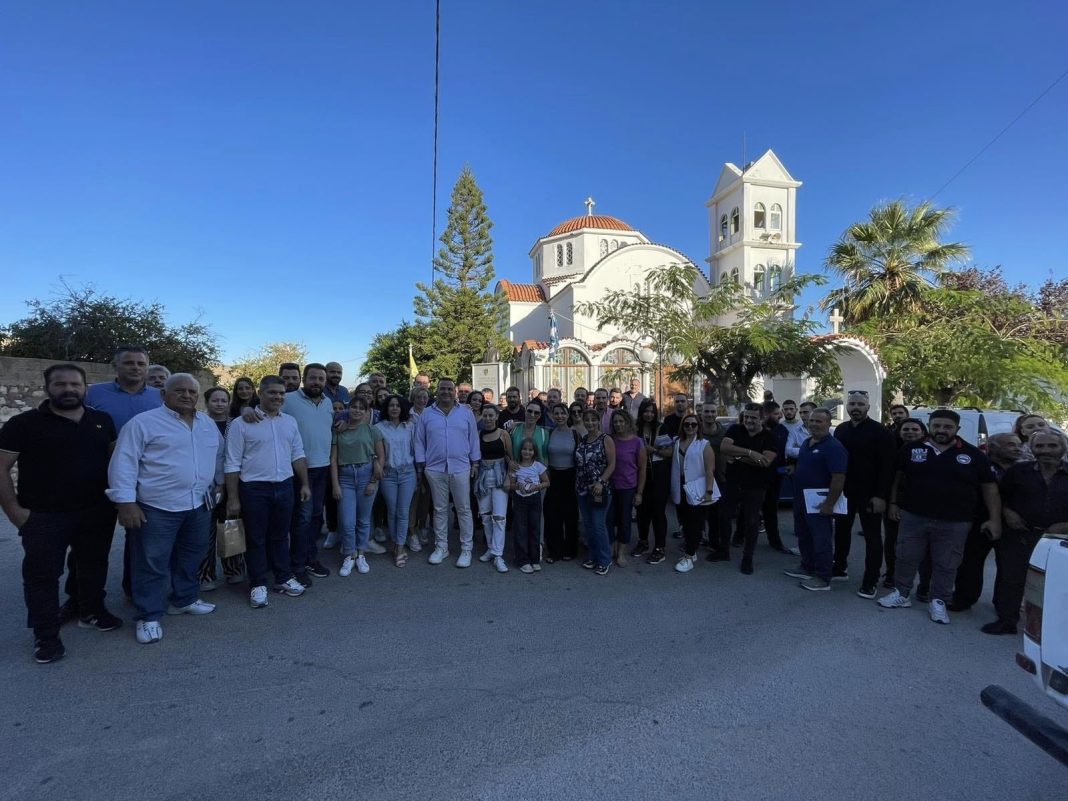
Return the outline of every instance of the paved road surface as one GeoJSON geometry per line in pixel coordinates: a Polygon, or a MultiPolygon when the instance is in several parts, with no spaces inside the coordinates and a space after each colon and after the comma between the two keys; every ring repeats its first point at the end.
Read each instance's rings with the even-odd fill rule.
{"type": "MultiPolygon", "coordinates": [[[[302,599],[272,596],[269,609],[250,610],[243,593],[225,587],[210,595],[220,608],[207,618],[166,618],[163,643],[142,647],[133,640],[132,609],[121,601],[116,547],[109,586],[112,610],[128,620],[123,630],[106,634],[69,627],[63,631],[68,657],[51,666],[33,664],[23,617],[17,537],[6,523],[0,529],[0,649],[4,680],[0,710],[0,799],[316,799],[760,799],[1063,799],[1068,773],[981,706],[977,695],[986,684],[1001,683],[1068,726],[1068,717],[1039,697],[1013,662],[1015,639],[983,636],[976,628],[990,618],[989,589],[978,611],[956,615],[948,628],[929,623],[923,608],[883,612],[838,584],[831,594],[806,593],[779,572],[793,561],[761,546],[755,575],[747,578],[728,565],[703,563],[689,576],[674,574],[671,560],[654,568],[635,564],[599,579],[573,563],[552,565],[536,575],[497,575],[487,565],[431,567],[418,557],[402,571],[374,556],[370,575],[320,580],[302,599]]],[[[853,554],[856,568],[864,547],[857,537],[853,554]]]]}

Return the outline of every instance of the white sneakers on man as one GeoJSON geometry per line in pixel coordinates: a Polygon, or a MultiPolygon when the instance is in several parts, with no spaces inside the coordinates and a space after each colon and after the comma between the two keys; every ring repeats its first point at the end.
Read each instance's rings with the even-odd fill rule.
{"type": "Polygon", "coordinates": [[[676,563],[675,568],[674,568],[676,572],[685,573],[692,571],[694,569],[695,563],[694,557],[685,556],[676,563]]]}
{"type": "Polygon", "coordinates": [[[900,608],[910,608],[912,604],[910,599],[906,596],[901,594],[899,590],[895,589],[878,600],[877,603],[880,607],[889,609],[900,608]]]}
{"type": "Polygon", "coordinates": [[[937,599],[932,599],[929,603],[929,617],[933,622],[941,624],[948,625],[950,622],[945,603],[941,600],[937,599]]]}
{"type": "Polygon", "coordinates": [[[493,560],[494,556],[491,551],[488,550],[479,557],[479,561],[483,563],[487,563],[493,560]]]}
{"type": "Polygon", "coordinates": [[[495,556],[497,557],[492,557],[494,566],[498,573],[507,573],[509,569],[503,557],[501,556],[495,556]]]}
{"type": "Polygon", "coordinates": [[[428,559],[428,563],[432,565],[440,565],[449,555],[448,550],[440,547],[435,547],[435,548],[428,559]]]}
{"type": "Polygon", "coordinates": [[[268,606],[267,590],[266,586],[261,585],[252,588],[250,592],[250,606],[253,608],[262,608],[268,606]]]}
{"type": "Polygon", "coordinates": [[[471,566],[472,560],[472,552],[469,548],[464,550],[462,550],[456,562],[456,568],[467,568],[471,566]]]}
{"type": "Polygon", "coordinates": [[[167,611],[167,614],[172,615],[188,614],[195,615],[202,615],[209,614],[215,611],[216,605],[211,603],[202,601],[198,599],[191,604],[181,607],[170,606],[167,611]]]}
{"type": "Polygon", "coordinates": [[[356,560],[356,554],[350,554],[345,556],[339,571],[339,576],[344,577],[348,577],[355,566],[356,560]]]}
{"type": "Polygon", "coordinates": [[[285,582],[274,585],[274,590],[291,597],[297,597],[301,595],[305,592],[305,587],[298,581],[292,577],[285,582]]]}
{"type": "Polygon", "coordinates": [[[136,638],[138,643],[145,644],[149,644],[157,642],[161,640],[163,636],[163,631],[161,625],[155,621],[137,621],[136,626],[136,638]]]}
{"type": "Polygon", "coordinates": [[[365,556],[361,554],[356,557],[356,568],[358,573],[362,574],[366,574],[370,572],[370,568],[365,556]]]}

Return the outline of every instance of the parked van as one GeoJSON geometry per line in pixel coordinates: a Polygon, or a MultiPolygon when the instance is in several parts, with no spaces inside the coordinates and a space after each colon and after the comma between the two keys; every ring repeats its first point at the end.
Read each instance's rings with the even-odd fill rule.
{"type": "Polygon", "coordinates": [[[1016,419],[1026,413],[1020,410],[985,410],[974,407],[953,408],[949,407],[925,407],[919,406],[910,410],[910,416],[920,420],[926,425],[931,413],[938,408],[950,408],[961,416],[959,437],[971,444],[984,449],[989,436],[1001,433],[1012,433],[1016,419]]]}

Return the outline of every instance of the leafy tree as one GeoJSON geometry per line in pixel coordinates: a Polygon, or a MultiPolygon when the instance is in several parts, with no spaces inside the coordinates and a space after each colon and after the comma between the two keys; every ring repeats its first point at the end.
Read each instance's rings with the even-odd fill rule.
{"type": "Polygon", "coordinates": [[[219,351],[213,331],[198,319],[178,326],[172,326],[165,320],[165,307],[159,302],[148,303],[101,294],[90,286],[76,288],[63,284],[63,294],[50,301],[35,299],[27,301],[30,315],[10,324],[0,337],[0,353],[11,356],[102,363],[110,362],[118,344],[137,344],[145,346],[153,362],[165,365],[174,372],[194,371],[216,367],[219,362],[219,351]]]}
{"type": "Polygon", "coordinates": [[[480,362],[491,345],[501,352],[510,352],[510,345],[504,335],[507,307],[505,299],[489,289],[495,280],[491,231],[492,225],[482,193],[469,166],[465,167],[454,187],[448,212],[448,223],[440,239],[442,246],[433,262],[438,275],[431,285],[416,284],[420,294],[414,299],[414,310],[423,325],[422,351],[429,354],[426,365],[420,362],[419,366],[438,376],[451,376],[459,380],[471,378],[471,363],[480,362]]]}
{"type": "Polygon", "coordinates": [[[924,203],[910,209],[901,200],[872,208],[868,220],[851,225],[830,251],[824,265],[843,279],[844,286],[831,291],[820,304],[824,310],[837,307],[849,325],[916,309],[923,291],[953,262],[964,259],[969,252],[967,246],[959,242],[943,243],[939,241],[952,219],[953,211],[924,203]]]}
{"type": "Polygon", "coordinates": [[[228,373],[235,379],[242,377],[248,377],[256,384],[266,375],[278,374],[280,364],[287,362],[295,362],[303,368],[307,358],[307,350],[305,344],[298,342],[277,342],[264,345],[256,351],[247,354],[235,363],[229,366],[228,373]]]}
{"type": "Polygon", "coordinates": [[[432,361],[432,353],[426,349],[426,325],[416,322],[402,321],[394,330],[375,335],[360,369],[364,375],[374,372],[382,372],[386,377],[388,386],[395,391],[407,394],[412,382],[409,373],[409,342],[411,345],[414,358],[419,369],[425,371],[425,365],[432,361]]]}
{"type": "Polygon", "coordinates": [[[795,320],[790,314],[795,296],[807,285],[823,283],[822,276],[802,276],[783,283],[779,289],[757,300],[746,289],[729,282],[714,286],[703,297],[693,289],[699,272],[692,264],[677,264],[652,270],[647,276],[648,289],[612,290],[599,301],[576,304],[577,312],[594,318],[600,328],[610,326],[637,340],[652,340],[655,347],[678,358],[683,363],[672,368],[671,378],[678,380],[701,376],[713,383],[722,402],[740,405],[750,399],[750,387],[757,376],[808,374],[827,386],[840,380],[833,346],[814,337],[816,324],[806,319],[795,320]],[[716,320],[733,313],[735,321],[725,326],[716,324],[716,320]]]}

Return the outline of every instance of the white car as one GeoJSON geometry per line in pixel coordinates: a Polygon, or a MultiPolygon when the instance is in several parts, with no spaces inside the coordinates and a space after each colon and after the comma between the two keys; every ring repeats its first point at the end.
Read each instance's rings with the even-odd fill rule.
{"type": "Polygon", "coordinates": [[[921,407],[911,408],[909,416],[928,424],[930,414],[938,408],[951,408],[961,417],[959,436],[966,441],[978,447],[984,447],[989,436],[1001,433],[1012,433],[1015,422],[1024,412],[1017,410],[985,410],[972,407],[963,408],[941,407],[921,407]]]}
{"type": "Polygon", "coordinates": [[[1035,677],[1040,689],[1050,698],[1068,710],[1068,537],[1047,534],[1040,539],[1031,555],[1024,596],[1024,619],[1023,652],[1016,655],[1017,664],[1035,677]]]}

